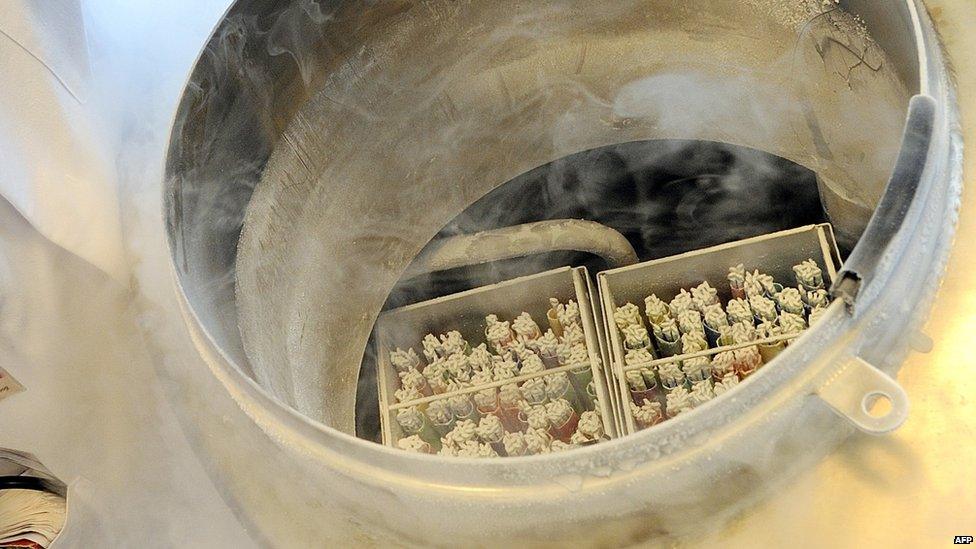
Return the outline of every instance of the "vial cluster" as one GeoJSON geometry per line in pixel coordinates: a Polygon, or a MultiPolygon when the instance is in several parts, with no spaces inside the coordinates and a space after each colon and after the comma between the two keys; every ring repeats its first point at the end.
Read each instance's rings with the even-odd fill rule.
{"type": "Polygon", "coordinates": [[[492,457],[523,456],[561,451],[606,439],[593,379],[593,372],[579,306],[573,299],[565,303],[550,298],[545,332],[530,314],[524,312],[509,321],[491,313],[484,320],[484,341],[473,345],[457,331],[426,335],[419,344],[420,354],[414,348],[396,349],[390,353],[390,361],[397,373],[395,419],[404,435],[397,440],[397,446],[405,451],[463,457],[492,457]]]}
{"type": "Polygon", "coordinates": [[[792,339],[822,316],[829,303],[822,272],[814,260],[810,259],[792,267],[796,286],[784,287],[769,275],[756,270],[749,272],[741,265],[730,268],[727,281],[731,295],[729,302],[722,303],[717,290],[706,281],[691,289],[682,289],[667,302],[652,294],[645,298],[643,314],[637,305],[628,303],[614,310],[613,318],[625,351],[624,374],[631,398],[630,407],[637,429],[644,429],[688,411],[731,389],[781,352],[792,339]]]}

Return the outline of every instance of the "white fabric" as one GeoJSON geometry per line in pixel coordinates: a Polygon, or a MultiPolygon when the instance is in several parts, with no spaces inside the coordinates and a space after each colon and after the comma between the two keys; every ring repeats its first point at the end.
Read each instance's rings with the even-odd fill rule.
{"type": "MultiPolygon", "coordinates": [[[[123,254],[120,213],[161,224],[159,182],[169,126],[187,74],[210,31],[231,0],[156,2],[124,0],[1,0],[0,9],[0,361],[27,389],[0,402],[0,447],[30,451],[69,487],[65,529],[51,547],[254,547],[261,534],[248,532],[209,475],[213,463],[201,461],[180,420],[184,407],[171,404],[168,391],[176,383],[156,370],[164,351],[147,343],[129,289],[111,281],[129,282],[129,261],[154,268],[170,290],[164,244],[144,254],[123,254]]],[[[201,363],[190,363],[201,375],[193,384],[213,381],[201,363]]],[[[180,330],[179,316],[169,312],[166,328],[180,330]]],[[[177,349],[192,350],[192,343],[183,340],[177,349]]],[[[166,361],[179,360],[167,351],[166,361]]],[[[123,232],[132,239],[132,227],[123,232]]]]}
{"type": "Polygon", "coordinates": [[[0,178],[0,193],[47,238],[95,265],[120,282],[126,282],[114,169],[96,120],[87,104],[91,73],[88,62],[88,47],[79,0],[6,0],[0,8],[0,178]]]}

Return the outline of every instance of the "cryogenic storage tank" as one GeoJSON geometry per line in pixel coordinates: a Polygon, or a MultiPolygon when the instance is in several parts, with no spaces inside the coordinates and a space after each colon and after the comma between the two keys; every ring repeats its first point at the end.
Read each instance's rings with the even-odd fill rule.
{"type": "MultiPolygon", "coordinates": [[[[827,453],[855,427],[878,434],[897,427],[907,414],[907,399],[893,379],[937,283],[952,229],[958,158],[951,87],[925,15],[914,3],[661,3],[520,5],[388,4],[274,5],[246,1],[234,7],[218,27],[193,72],[174,124],[164,190],[167,226],[186,316],[202,356],[274,450],[306,487],[301,495],[282,493],[276,510],[283,517],[324,498],[354,524],[360,504],[387,510],[363,525],[373,539],[439,544],[487,539],[540,543],[587,539],[615,543],[689,534],[701,526],[687,515],[723,516],[751,503],[772,485],[827,453]],[[499,461],[410,455],[357,439],[357,397],[369,403],[369,363],[362,360],[376,316],[392,301],[412,302],[500,279],[508,268],[427,278],[419,289],[400,277],[422,249],[477,230],[498,231],[516,221],[540,221],[573,212],[624,233],[631,228],[620,217],[643,219],[631,241],[643,260],[790,227],[791,214],[775,222],[742,213],[725,202],[763,210],[800,196],[809,185],[845,256],[832,280],[835,302],[818,325],[770,364],[714,402],[643,432],[575,450],[499,461]],[[695,237],[671,240],[666,218],[643,216],[647,210],[690,207],[700,210],[695,237]],[[772,171],[782,189],[778,200],[741,181],[747,167],[752,175],[772,171]],[[704,195],[668,203],[683,179],[704,195]],[[872,418],[868,405],[879,395],[889,401],[889,414],[872,418]],[[614,217],[617,192],[631,197],[631,208],[614,217]],[[705,178],[714,154],[732,164],[705,178]],[[498,194],[514,184],[521,202],[498,194]],[[548,192],[540,206],[530,197],[548,192]]],[[[538,254],[566,249],[534,250],[530,271],[548,265],[538,254]]],[[[360,406],[359,435],[368,435],[367,406],[360,406]]],[[[520,256],[506,240],[496,260],[520,256]]],[[[459,256],[481,254],[469,245],[459,256]]]]}
{"type": "MultiPolygon", "coordinates": [[[[925,351],[932,341],[920,333],[952,247],[963,165],[954,83],[925,5],[917,1],[291,2],[242,0],[160,20],[160,28],[181,28],[172,39],[104,31],[119,23],[108,9],[87,9],[96,68],[93,110],[116,126],[103,150],[115,159],[130,293],[97,295],[99,322],[118,311],[143,339],[113,338],[112,376],[9,370],[27,389],[10,403],[10,448],[32,452],[69,486],[64,541],[77,544],[140,541],[141,528],[173,529],[174,520],[255,545],[630,545],[702,540],[767,501],[847,441],[887,435],[913,415],[897,374],[910,350],[925,351]],[[79,428],[80,419],[62,418],[50,433],[38,433],[27,408],[46,409],[42,395],[74,395],[70,409],[83,409],[104,425],[79,428]],[[121,458],[77,460],[71,427],[121,458]],[[108,52],[124,44],[155,43],[130,55],[108,52]],[[141,65],[145,52],[180,64],[141,65]],[[142,518],[133,510],[157,504],[160,517],[142,518]]],[[[10,278],[29,279],[34,261],[16,265],[10,278]]],[[[43,245],[10,244],[24,258],[43,245]]],[[[862,445],[844,444],[845,456],[866,456],[862,445]]],[[[78,316],[63,315],[59,326],[76,326],[78,316]]]]}

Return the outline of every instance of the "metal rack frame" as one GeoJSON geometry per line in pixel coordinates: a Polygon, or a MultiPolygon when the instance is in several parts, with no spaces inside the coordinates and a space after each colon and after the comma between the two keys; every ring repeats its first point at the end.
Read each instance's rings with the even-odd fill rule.
{"type": "Polygon", "coordinates": [[[732,295],[725,281],[729,268],[741,263],[749,270],[758,269],[773,276],[777,281],[793,280],[792,266],[808,258],[814,258],[824,271],[825,286],[829,287],[836,278],[841,259],[830,224],[818,224],[768,234],[598,273],[598,287],[602,302],[603,328],[609,336],[610,378],[617,394],[619,427],[620,434],[635,433],[637,429],[628,402],[630,395],[624,372],[667,362],[672,362],[765,343],[794,339],[802,334],[790,334],[744,344],[718,347],[699,352],[659,359],[646,364],[626,366],[623,342],[613,320],[613,312],[617,307],[629,302],[642,304],[645,297],[653,293],[664,299],[677,294],[680,289],[696,286],[705,280],[718,289],[721,301],[726,304],[732,295]]]}
{"type": "Polygon", "coordinates": [[[617,395],[609,386],[603,329],[598,320],[600,303],[584,267],[564,267],[402,307],[382,314],[376,323],[377,378],[382,438],[384,444],[394,446],[402,434],[394,418],[395,411],[410,406],[420,405],[511,383],[516,383],[574,369],[571,365],[549,369],[537,374],[531,374],[400,403],[395,402],[396,373],[389,359],[390,351],[396,348],[416,347],[425,334],[459,330],[469,342],[484,340],[483,328],[484,318],[488,313],[513,318],[525,310],[536,319],[546,318],[549,296],[564,302],[573,298],[579,305],[585,339],[605,433],[613,439],[618,433],[615,415],[617,395]]]}

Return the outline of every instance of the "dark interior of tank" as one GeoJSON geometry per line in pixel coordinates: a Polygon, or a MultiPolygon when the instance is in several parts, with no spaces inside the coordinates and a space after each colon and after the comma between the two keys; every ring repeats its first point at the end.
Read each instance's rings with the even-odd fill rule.
{"type": "MultiPolygon", "coordinates": [[[[619,144],[570,155],[516,177],[481,198],[448,223],[431,242],[448,237],[538,221],[556,219],[579,219],[593,221],[611,227],[626,237],[642,262],[773,232],[829,221],[820,199],[815,172],[785,159],[754,149],[709,141],[655,140],[619,144]]],[[[592,274],[609,268],[603,259],[593,254],[569,251],[548,253],[431,273],[399,282],[383,307],[387,310],[563,266],[585,266],[592,274]]],[[[377,400],[375,343],[372,337],[363,360],[357,392],[357,436],[380,442],[377,400]]]]}

